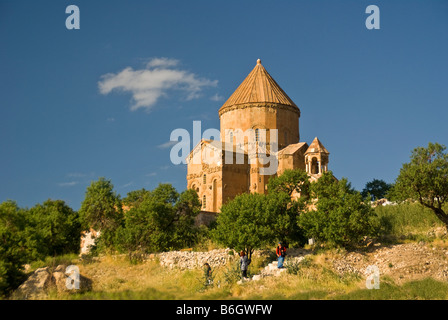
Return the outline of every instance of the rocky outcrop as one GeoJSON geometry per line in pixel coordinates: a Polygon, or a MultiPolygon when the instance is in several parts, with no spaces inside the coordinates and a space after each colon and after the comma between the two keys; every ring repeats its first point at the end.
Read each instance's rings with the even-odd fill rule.
{"type": "Polygon", "coordinates": [[[36,269],[28,278],[12,295],[12,299],[27,300],[34,300],[47,299],[50,292],[54,291],[58,293],[80,292],[92,289],[92,281],[80,274],[77,279],[79,284],[75,286],[71,277],[74,274],[68,274],[67,265],[59,265],[53,270],[48,267],[36,269]]]}

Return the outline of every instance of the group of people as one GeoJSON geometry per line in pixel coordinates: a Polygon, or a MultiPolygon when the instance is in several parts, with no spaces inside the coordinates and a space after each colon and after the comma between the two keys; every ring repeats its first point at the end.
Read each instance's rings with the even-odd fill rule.
{"type": "MultiPolygon", "coordinates": [[[[242,278],[247,278],[247,273],[248,267],[251,262],[251,261],[246,254],[244,250],[240,252],[240,264],[241,274],[242,278]]],[[[284,265],[284,261],[286,254],[286,248],[280,241],[276,249],[277,260],[278,262],[277,267],[280,268],[284,268],[283,263],[284,265]]],[[[211,268],[209,264],[205,262],[204,267],[205,274],[207,279],[210,279],[211,275],[211,268]]]]}
{"type": "MultiPolygon", "coordinates": [[[[277,260],[278,262],[277,267],[280,268],[284,268],[283,263],[284,265],[284,260],[286,256],[286,248],[280,241],[276,249],[277,260]]],[[[241,251],[240,254],[240,264],[242,276],[243,278],[247,278],[247,270],[249,265],[251,261],[250,260],[247,256],[245,252],[246,251],[241,251]]]]}

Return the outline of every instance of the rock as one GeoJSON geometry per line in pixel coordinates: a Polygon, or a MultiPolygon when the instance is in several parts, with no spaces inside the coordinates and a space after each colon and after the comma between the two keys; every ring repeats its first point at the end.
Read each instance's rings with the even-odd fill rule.
{"type": "Polygon", "coordinates": [[[32,275],[21,285],[19,287],[12,295],[14,299],[26,300],[31,299],[42,299],[46,297],[46,290],[51,282],[51,275],[47,266],[44,268],[40,268],[36,269],[32,275]]]}
{"type": "Polygon", "coordinates": [[[48,298],[48,294],[52,289],[59,293],[66,292],[80,292],[92,289],[92,281],[80,274],[79,277],[79,289],[71,289],[67,287],[67,283],[66,281],[70,274],[66,274],[67,266],[63,265],[59,265],[52,271],[48,267],[36,269],[29,277],[12,295],[12,299],[27,300],[36,300],[48,298]]]}
{"type": "Polygon", "coordinates": [[[257,281],[262,279],[262,276],[260,275],[254,275],[252,278],[253,281],[257,281]]]}

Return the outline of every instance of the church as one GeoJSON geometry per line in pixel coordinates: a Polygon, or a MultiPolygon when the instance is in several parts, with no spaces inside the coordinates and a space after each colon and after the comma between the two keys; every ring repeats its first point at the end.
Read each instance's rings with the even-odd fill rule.
{"type": "Polygon", "coordinates": [[[267,193],[267,183],[270,178],[281,175],[286,169],[304,169],[308,174],[311,181],[318,179],[324,171],[328,171],[329,153],[317,137],[309,144],[300,141],[299,120],[301,113],[300,109],[288,96],[271,76],[258,59],[256,65],[234,92],[219,109],[220,129],[220,141],[202,139],[192,150],[186,160],[187,166],[187,188],[196,190],[202,203],[202,213],[219,213],[222,205],[236,196],[243,193],[267,193]]]}

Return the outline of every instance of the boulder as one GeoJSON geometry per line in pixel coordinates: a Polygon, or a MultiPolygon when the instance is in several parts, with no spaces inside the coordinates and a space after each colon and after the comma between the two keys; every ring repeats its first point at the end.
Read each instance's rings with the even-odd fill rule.
{"type": "Polygon", "coordinates": [[[27,300],[33,300],[48,299],[48,293],[52,290],[56,291],[57,293],[80,292],[91,290],[92,286],[92,281],[79,273],[79,290],[74,287],[70,288],[67,284],[67,280],[70,275],[66,273],[67,269],[67,265],[59,265],[52,271],[48,267],[36,269],[28,278],[12,295],[12,299],[27,300]]]}
{"type": "Polygon", "coordinates": [[[25,300],[32,299],[41,299],[45,298],[47,294],[46,291],[51,283],[51,274],[48,267],[36,269],[22,285],[13,293],[12,297],[15,299],[25,300]]]}

